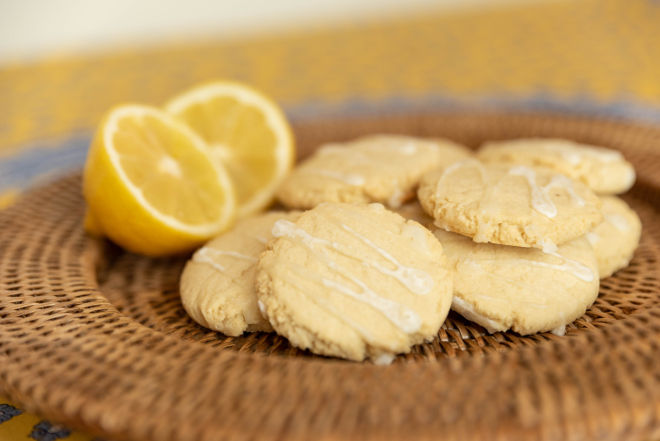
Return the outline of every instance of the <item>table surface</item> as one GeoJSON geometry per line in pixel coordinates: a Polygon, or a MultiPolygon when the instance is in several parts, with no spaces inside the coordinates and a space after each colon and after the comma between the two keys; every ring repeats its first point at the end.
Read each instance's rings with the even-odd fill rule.
{"type": "MultiPolygon", "coordinates": [[[[140,102],[159,105],[176,92],[201,81],[224,77],[245,81],[275,97],[293,121],[350,114],[356,115],[456,108],[530,109],[596,115],[660,124],[660,1],[583,0],[511,5],[495,9],[433,14],[360,26],[348,26],[226,41],[205,41],[194,44],[171,42],[158,48],[54,59],[0,67],[0,207],[9,205],[23,189],[81,165],[95,126],[106,109],[120,102],[140,102]]],[[[0,439],[89,440],[93,437],[67,430],[20,410],[0,395],[0,439]]]]}

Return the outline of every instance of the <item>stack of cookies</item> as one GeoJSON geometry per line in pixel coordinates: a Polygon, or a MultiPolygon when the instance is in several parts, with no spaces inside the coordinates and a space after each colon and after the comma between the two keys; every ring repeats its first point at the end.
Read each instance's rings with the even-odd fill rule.
{"type": "Polygon", "coordinates": [[[233,230],[215,239],[197,251],[187,265],[181,279],[181,298],[187,313],[201,325],[234,336],[253,331],[276,331],[297,347],[323,355],[388,364],[396,354],[408,352],[413,345],[434,339],[450,308],[491,332],[510,330],[523,334],[551,331],[562,335],[566,325],[582,315],[598,296],[599,280],[628,264],[639,241],[641,229],[639,218],[616,194],[627,191],[636,180],[632,166],[616,151],[551,139],[529,139],[485,144],[476,154],[448,140],[376,135],[346,143],[324,145],[296,168],[279,189],[278,200],[291,211],[273,211],[239,221],[233,230]]]}

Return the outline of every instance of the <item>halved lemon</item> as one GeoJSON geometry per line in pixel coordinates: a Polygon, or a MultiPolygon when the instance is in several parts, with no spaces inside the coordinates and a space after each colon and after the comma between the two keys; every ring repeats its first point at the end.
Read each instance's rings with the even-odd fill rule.
{"type": "Polygon", "coordinates": [[[294,141],[290,127],[284,114],[274,102],[259,92],[245,85],[235,82],[221,81],[206,84],[196,87],[172,99],[166,104],[165,109],[188,125],[201,136],[211,148],[212,154],[218,163],[224,164],[232,179],[236,192],[239,217],[254,213],[270,204],[277,188],[292,167],[295,159],[294,141]]]}
{"type": "Polygon", "coordinates": [[[97,234],[103,234],[127,250],[151,256],[161,256],[190,250],[229,227],[235,215],[235,197],[232,182],[225,170],[212,159],[204,142],[189,128],[162,110],[144,105],[124,105],[112,109],[104,118],[90,147],[83,175],[83,192],[88,205],[86,228],[97,234]]]}

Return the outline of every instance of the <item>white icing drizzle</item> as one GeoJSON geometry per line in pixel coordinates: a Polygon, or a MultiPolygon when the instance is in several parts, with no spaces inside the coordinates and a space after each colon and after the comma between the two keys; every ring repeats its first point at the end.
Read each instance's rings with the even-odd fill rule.
{"type": "MultiPolygon", "coordinates": [[[[421,318],[412,310],[391,300],[381,297],[363,282],[344,271],[340,272],[337,267],[336,263],[328,258],[326,249],[330,248],[349,257],[356,258],[338,243],[315,237],[293,223],[283,219],[277,221],[273,227],[272,233],[274,237],[286,237],[299,239],[302,243],[339,275],[349,280],[360,288],[362,292],[357,292],[339,282],[322,277],[320,282],[325,286],[369,305],[383,314],[388,320],[407,333],[416,332],[421,326],[421,318]],[[320,245],[320,250],[314,250],[314,245],[320,245]]],[[[364,264],[386,274],[391,275],[401,281],[406,281],[412,285],[411,291],[416,293],[421,290],[425,290],[426,286],[421,286],[417,276],[414,272],[406,271],[412,269],[407,267],[399,266],[393,271],[377,263],[363,261],[364,264]]],[[[385,251],[377,247],[368,239],[360,236],[360,240],[365,239],[367,244],[372,247],[390,262],[387,256],[397,262],[385,251]]],[[[343,228],[353,234],[357,234],[348,227],[342,224],[343,228]]]]}
{"type": "Polygon", "coordinates": [[[254,257],[232,251],[226,251],[214,250],[212,251],[217,251],[217,254],[220,255],[230,256],[235,258],[244,260],[256,263],[258,259],[254,257]]]}
{"type": "Polygon", "coordinates": [[[472,158],[468,158],[454,163],[449,166],[445,169],[440,177],[437,182],[436,189],[439,194],[441,184],[442,184],[445,179],[455,171],[466,166],[473,166],[478,169],[483,180],[484,172],[483,165],[477,160],[472,158]]]}
{"type": "MultiPolygon", "coordinates": [[[[387,153],[409,156],[416,154],[419,148],[412,142],[406,143],[393,143],[369,144],[360,146],[360,148],[347,146],[343,146],[339,144],[328,144],[322,147],[317,151],[317,155],[330,155],[349,158],[354,162],[364,163],[370,169],[381,167],[397,168],[399,164],[387,164],[390,162],[379,160],[380,156],[375,156],[371,154],[372,151],[376,152],[386,150],[387,153]]],[[[366,184],[366,178],[362,175],[355,173],[346,173],[338,170],[328,169],[316,169],[310,167],[303,172],[305,173],[318,175],[340,181],[352,186],[362,186],[366,184]]],[[[396,208],[401,204],[405,195],[401,190],[397,190],[388,202],[391,207],[396,208]]]]}
{"type": "Polygon", "coordinates": [[[406,194],[406,193],[401,190],[400,188],[396,188],[392,195],[388,198],[387,203],[388,206],[392,208],[400,208],[405,198],[406,194]]]}
{"type": "Polygon", "coordinates": [[[257,305],[259,310],[261,314],[265,319],[266,316],[266,310],[265,306],[261,300],[257,300],[257,305]]]}
{"type": "Polygon", "coordinates": [[[408,155],[413,155],[418,152],[416,151],[418,150],[416,145],[411,142],[401,145],[394,145],[401,154],[408,155]]]}
{"type": "Polygon", "coordinates": [[[555,243],[548,239],[542,239],[540,243],[542,247],[542,251],[545,253],[553,253],[557,252],[557,246],[555,243]]]}
{"type": "MultiPolygon", "coordinates": [[[[345,314],[341,314],[332,304],[326,301],[321,296],[311,296],[310,300],[333,315],[339,320],[343,322],[354,330],[364,338],[368,342],[373,342],[374,338],[373,335],[357,323],[347,318],[345,314]]],[[[311,273],[305,268],[298,266],[293,266],[292,269],[297,275],[303,279],[313,281],[317,283],[321,282],[321,277],[316,274],[311,273]]],[[[298,290],[302,292],[306,290],[291,280],[287,281],[298,290]]],[[[316,255],[313,250],[311,251],[316,255]]]]}
{"type": "Polygon", "coordinates": [[[583,156],[578,152],[570,150],[562,150],[564,151],[560,151],[560,156],[561,155],[563,159],[570,163],[572,165],[578,165],[582,160],[583,156]]]}
{"type": "MultiPolygon", "coordinates": [[[[437,181],[435,191],[436,195],[442,194],[442,187],[445,180],[455,171],[466,166],[472,166],[477,169],[483,182],[485,182],[485,171],[482,164],[477,159],[469,158],[451,164],[451,165],[444,169],[437,181]]],[[[474,241],[484,242],[488,240],[484,237],[482,237],[481,231],[478,231],[475,237],[474,241]]],[[[448,229],[446,227],[437,225],[444,229],[448,229]]],[[[440,222],[437,219],[436,222],[440,222]]],[[[485,226],[481,227],[485,229],[485,226]]]]}
{"type": "Polygon", "coordinates": [[[585,201],[575,192],[572,181],[568,178],[562,175],[555,175],[547,185],[543,187],[545,191],[546,190],[555,187],[559,187],[565,189],[576,204],[581,207],[585,205],[585,201]]]}
{"type": "MultiPolygon", "coordinates": [[[[594,279],[594,273],[592,269],[577,261],[565,257],[557,252],[542,251],[543,253],[559,259],[564,263],[556,264],[529,259],[516,259],[497,258],[491,260],[498,262],[502,262],[509,260],[523,264],[527,264],[535,266],[548,268],[560,271],[569,272],[577,278],[586,282],[592,282],[594,279]]],[[[463,262],[469,264],[478,265],[482,262],[489,260],[484,258],[476,260],[468,259],[464,259],[463,262]]]]}
{"type": "Polygon", "coordinates": [[[402,229],[402,234],[408,237],[412,240],[412,244],[417,251],[422,251],[425,255],[430,255],[431,252],[427,236],[425,233],[425,228],[419,224],[405,223],[402,229]]]}
{"type": "Polygon", "coordinates": [[[563,264],[553,264],[545,262],[530,260],[528,261],[530,265],[555,269],[561,271],[565,271],[586,282],[592,282],[594,279],[594,272],[587,266],[577,261],[567,258],[556,252],[549,252],[543,251],[545,254],[553,256],[562,260],[563,264]]]}
{"type": "Polygon", "coordinates": [[[477,225],[477,231],[473,237],[473,241],[477,243],[488,243],[490,239],[490,233],[491,225],[487,222],[482,222],[477,225]]]}
{"type": "Polygon", "coordinates": [[[466,318],[482,326],[490,333],[492,333],[503,330],[507,328],[503,323],[490,319],[476,312],[474,308],[471,304],[457,296],[455,294],[452,300],[452,309],[454,310],[466,318]]]}
{"type": "MultiPolygon", "coordinates": [[[[609,223],[621,232],[625,233],[625,232],[629,231],[630,225],[627,219],[623,216],[618,214],[610,213],[605,213],[604,218],[605,222],[609,223]]],[[[594,230],[585,234],[586,238],[591,245],[594,246],[599,242],[601,238],[594,230]]]]}
{"type": "Polygon", "coordinates": [[[209,248],[202,247],[194,254],[192,260],[196,262],[209,264],[211,266],[215,269],[220,272],[225,272],[225,267],[218,263],[214,261],[208,253],[209,248]]]}
{"type": "Polygon", "coordinates": [[[560,336],[564,336],[566,332],[566,325],[561,325],[556,328],[552,329],[550,332],[555,335],[560,336]]]}
{"type": "Polygon", "coordinates": [[[365,283],[358,279],[347,274],[341,274],[360,287],[361,292],[355,291],[345,285],[330,279],[324,278],[321,279],[323,285],[328,288],[341,293],[361,302],[368,304],[380,312],[405,333],[412,333],[418,331],[421,325],[421,321],[418,315],[412,310],[398,303],[383,297],[369,288],[365,283]]]}
{"type": "Polygon", "coordinates": [[[459,161],[452,164],[446,168],[440,178],[440,180],[454,172],[456,170],[468,165],[475,165],[479,163],[476,160],[472,159],[467,159],[465,160],[459,161]]]}
{"type": "Polygon", "coordinates": [[[635,170],[631,167],[629,168],[628,168],[625,180],[625,187],[628,189],[633,185],[636,179],[636,174],[635,170]]]}
{"type": "Polygon", "coordinates": [[[600,240],[600,236],[596,233],[592,231],[593,232],[587,232],[585,236],[587,240],[592,246],[596,245],[599,241],[600,240]]]}
{"type": "Polygon", "coordinates": [[[351,228],[344,224],[340,224],[341,228],[353,235],[376,252],[395,267],[397,269],[392,270],[377,262],[364,260],[355,256],[341,244],[312,236],[304,230],[298,227],[293,223],[285,219],[281,219],[276,222],[273,227],[272,233],[274,237],[279,237],[286,236],[299,238],[306,245],[310,248],[316,244],[332,249],[348,257],[357,259],[361,261],[363,265],[370,267],[384,274],[395,278],[414,294],[425,295],[429,293],[432,289],[434,284],[433,279],[429,274],[416,268],[404,265],[386,251],[372,242],[371,240],[358,233],[351,228]]]}
{"type": "Polygon", "coordinates": [[[257,259],[253,257],[233,251],[227,251],[214,249],[206,247],[201,247],[194,255],[192,260],[196,262],[208,264],[220,272],[224,272],[226,268],[215,260],[214,257],[227,256],[252,262],[257,262],[257,259]]]}
{"type": "Polygon", "coordinates": [[[268,241],[268,239],[262,236],[253,236],[253,238],[264,245],[267,245],[268,241]]]}
{"type": "Polygon", "coordinates": [[[303,229],[298,227],[292,222],[285,219],[280,219],[274,223],[272,230],[272,235],[277,238],[281,237],[298,238],[309,248],[311,249],[314,244],[318,244],[322,246],[326,246],[334,249],[339,246],[339,244],[323,239],[312,236],[303,229]]]}
{"type": "Polygon", "coordinates": [[[387,353],[383,353],[373,358],[372,360],[375,365],[379,365],[383,366],[391,364],[395,358],[394,354],[387,353]]]}
{"type": "Polygon", "coordinates": [[[509,169],[509,174],[523,177],[527,180],[531,193],[531,202],[533,209],[549,218],[554,218],[557,214],[557,208],[547,195],[543,189],[536,184],[536,174],[534,170],[524,166],[517,166],[509,169]]]}
{"type": "Polygon", "coordinates": [[[509,174],[523,177],[527,180],[531,193],[531,202],[533,209],[549,218],[554,218],[557,214],[557,209],[547,192],[552,188],[559,187],[565,190],[570,196],[577,206],[585,206],[585,201],[575,192],[572,181],[563,175],[554,175],[550,182],[544,186],[538,186],[536,182],[536,174],[534,170],[528,167],[522,166],[515,166],[509,170],[509,174]]]}
{"type": "Polygon", "coordinates": [[[627,220],[624,216],[617,214],[613,214],[609,213],[604,215],[605,220],[612,225],[618,230],[622,232],[626,232],[629,230],[630,226],[627,220]]]}
{"type": "Polygon", "coordinates": [[[366,237],[358,233],[346,225],[341,223],[341,227],[356,237],[365,244],[374,250],[386,260],[396,267],[396,270],[391,270],[376,262],[364,262],[364,264],[375,269],[384,274],[392,276],[400,282],[413,293],[420,295],[426,295],[432,290],[434,283],[432,277],[426,272],[413,267],[405,266],[389,253],[385,250],[379,247],[366,237]]]}
{"type": "Polygon", "coordinates": [[[575,150],[571,147],[566,147],[562,146],[560,153],[563,158],[572,165],[577,165],[586,158],[592,157],[590,158],[605,162],[614,162],[624,159],[620,152],[603,148],[583,147],[578,150],[575,150]]]}
{"type": "Polygon", "coordinates": [[[257,262],[257,258],[243,254],[238,252],[221,250],[206,248],[207,252],[213,255],[218,256],[229,256],[234,258],[248,261],[253,262],[257,262]]]}
{"type": "Polygon", "coordinates": [[[365,184],[366,180],[363,176],[356,174],[336,172],[337,171],[319,169],[321,170],[313,170],[312,169],[305,171],[309,174],[315,174],[319,175],[340,181],[352,186],[361,186],[365,184]]]}

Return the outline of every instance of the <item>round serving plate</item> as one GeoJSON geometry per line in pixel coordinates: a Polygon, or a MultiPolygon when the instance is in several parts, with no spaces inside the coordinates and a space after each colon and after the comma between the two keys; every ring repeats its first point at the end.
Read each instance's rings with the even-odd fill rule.
{"type": "Polygon", "coordinates": [[[260,333],[233,338],[201,328],[186,316],[178,297],[178,278],[187,256],[159,260],[128,254],[107,242],[86,237],[81,227],[84,210],[79,175],[69,176],[29,192],[0,216],[0,389],[19,404],[50,419],[113,440],[327,440],[444,439],[645,440],[660,439],[660,153],[660,129],[612,121],[540,114],[509,114],[465,112],[363,117],[304,122],[295,127],[301,157],[323,142],[344,140],[368,133],[382,132],[447,137],[474,147],[486,140],[533,136],[562,137],[620,149],[638,170],[638,183],[624,198],[640,215],[644,228],[640,245],[630,266],[602,282],[599,297],[585,315],[569,326],[563,338],[547,333],[524,337],[511,332],[492,334],[452,313],[434,341],[414,348],[387,367],[323,358],[295,349],[277,335],[260,333]]]}

